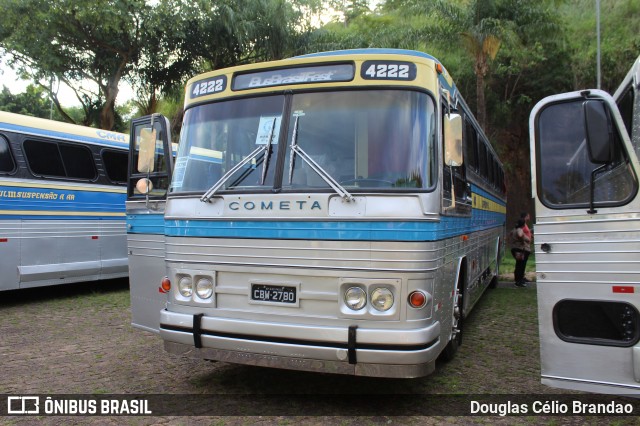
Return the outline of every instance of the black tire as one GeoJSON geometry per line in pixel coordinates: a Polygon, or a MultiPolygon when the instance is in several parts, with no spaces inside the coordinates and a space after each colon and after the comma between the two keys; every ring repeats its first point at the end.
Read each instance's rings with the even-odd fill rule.
{"type": "Polygon", "coordinates": [[[501,262],[500,252],[498,251],[496,259],[495,275],[494,275],[489,284],[488,288],[492,289],[496,288],[499,280],[499,266],[501,262]]]}
{"type": "MultiPolygon", "coordinates": [[[[455,337],[450,340],[440,355],[440,359],[447,362],[453,359],[459,348],[462,344],[464,318],[463,317],[463,296],[462,289],[464,285],[463,279],[464,275],[461,275],[458,280],[457,299],[457,307],[458,315],[456,327],[458,330],[455,337]]],[[[455,307],[454,309],[452,321],[456,321],[455,307]]]]}

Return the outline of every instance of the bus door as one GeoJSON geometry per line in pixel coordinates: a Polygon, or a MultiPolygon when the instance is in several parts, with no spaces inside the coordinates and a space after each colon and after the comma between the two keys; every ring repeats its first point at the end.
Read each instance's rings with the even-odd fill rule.
{"type": "MultiPolygon", "coordinates": [[[[543,99],[532,111],[530,119],[532,166],[532,189],[536,209],[535,244],[542,383],[554,387],[612,394],[639,394],[640,390],[640,199],[638,193],[639,164],[624,123],[613,98],[603,91],[592,90],[556,95],[543,99]]],[[[640,117],[637,107],[634,113],[636,126],[640,117]]]]}
{"type": "Polygon", "coordinates": [[[160,284],[165,274],[165,256],[164,213],[173,164],[169,122],[164,116],[155,114],[132,120],[130,135],[128,194],[126,205],[127,221],[127,235],[132,323],[135,327],[159,333],[160,312],[163,308],[167,298],[161,291],[160,284]]]}

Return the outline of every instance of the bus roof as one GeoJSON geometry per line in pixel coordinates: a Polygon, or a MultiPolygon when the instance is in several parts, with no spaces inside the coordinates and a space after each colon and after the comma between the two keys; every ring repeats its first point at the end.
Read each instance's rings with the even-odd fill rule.
{"type": "Polygon", "coordinates": [[[15,132],[31,135],[78,142],[88,144],[99,145],[122,149],[128,149],[129,138],[126,134],[94,128],[81,126],[57,121],[22,115],[3,111],[0,111],[0,130],[15,132]]]}
{"type": "Polygon", "coordinates": [[[426,53],[413,50],[383,48],[364,48],[360,49],[350,49],[331,51],[327,51],[301,55],[293,58],[300,58],[324,56],[339,56],[346,55],[369,54],[380,54],[403,55],[420,57],[432,60],[442,65],[440,61],[434,57],[426,53]]]}

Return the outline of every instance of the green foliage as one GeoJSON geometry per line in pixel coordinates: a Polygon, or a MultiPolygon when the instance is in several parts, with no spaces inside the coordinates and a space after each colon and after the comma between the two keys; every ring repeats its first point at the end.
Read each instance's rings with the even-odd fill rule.
{"type": "Polygon", "coordinates": [[[24,93],[13,95],[5,85],[0,93],[0,110],[25,115],[43,118],[50,118],[51,114],[51,109],[50,102],[46,97],[44,89],[37,87],[33,85],[29,85],[24,93]]]}
{"type": "MultiPolygon", "coordinates": [[[[0,46],[10,54],[10,62],[24,75],[29,76],[36,81],[53,77],[74,87],[81,80],[91,80],[97,84],[100,93],[90,94],[84,91],[86,101],[83,105],[88,113],[84,121],[91,121],[89,114],[95,104],[101,104],[100,119],[102,128],[112,129],[115,122],[115,101],[118,91],[118,84],[125,75],[131,73],[148,40],[144,22],[152,10],[144,0],[118,0],[91,2],[80,0],[61,0],[54,2],[46,0],[0,0],[0,8],[4,11],[0,16],[0,46]]],[[[60,108],[61,115],[66,116],[65,112],[60,108]]],[[[55,103],[58,99],[52,94],[55,103]]]]}
{"type": "MultiPolygon", "coordinates": [[[[108,0],[92,3],[81,0],[0,0],[0,47],[9,61],[23,75],[48,84],[51,77],[76,87],[83,104],[77,110],[60,108],[59,118],[83,124],[103,123],[105,111],[111,111],[112,127],[126,126],[127,117],[164,110],[179,122],[182,110],[180,99],[186,79],[202,71],[325,50],[371,47],[399,48],[425,51],[439,58],[455,78],[458,87],[473,110],[484,95],[487,112],[486,130],[511,172],[508,180],[520,190],[509,195],[518,205],[514,210],[526,209],[528,189],[528,115],[534,103],[548,94],[595,86],[595,8],[592,0],[553,0],[533,2],[514,0],[385,0],[373,11],[373,3],[363,0],[161,0],[154,2],[139,0],[108,0]],[[117,112],[113,101],[122,78],[138,89],[137,103],[117,112]],[[312,21],[330,8],[342,12],[344,19],[313,30],[312,21]],[[92,94],[78,84],[88,79],[98,83],[98,91],[92,94]],[[478,57],[486,55],[484,64],[478,57]],[[126,118],[119,123],[118,114],[126,118]]],[[[601,0],[603,88],[610,91],[615,89],[640,50],[640,3],[636,0],[601,0]]]]}
{"type": "MultiPolygon", "coordinates": [[[[613,93],[640,52],[640,3],[636,0],[601,0],[600,18],[601,22],[601,51],[602,89],[613,93]]],[[[571,69],[573,89],[596,88],[596,48],[596,12],[593,0],[566,0],[561,3],[559,10],[563,23],[571,37],[568,41],[572,59],[571,69]]]]}

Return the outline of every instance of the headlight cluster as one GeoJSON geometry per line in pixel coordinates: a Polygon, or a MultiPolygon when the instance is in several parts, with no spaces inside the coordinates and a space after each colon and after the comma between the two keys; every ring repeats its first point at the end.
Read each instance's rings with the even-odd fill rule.
{"type": "MultiPolygon", "coordinates": [[[[372,307],[378,311],[383,312],[388,311],[393,306],[394,300],[393,292],[389,289],[385,287],[376,287],[371,291],[369,299],[372,307]]],[[[358,311],[365,307],[368,301],[366,292],[363,288],[355,286],[347,288],[344,294],[344,302],[351,310],[358,311]]]]}
{"type": "Polygon", "coordinates": [[[208,277],[195,277],[195,279],[190,276],[183,276],[178,278],[178,291],[180,295],[186,298],[191,298],[195,290],[195,295],[200,299],[206,300],[213,296],[214,286],[212,279],[208,277]],[[195,286],[193,285],[195,280],[195,286]]]}

